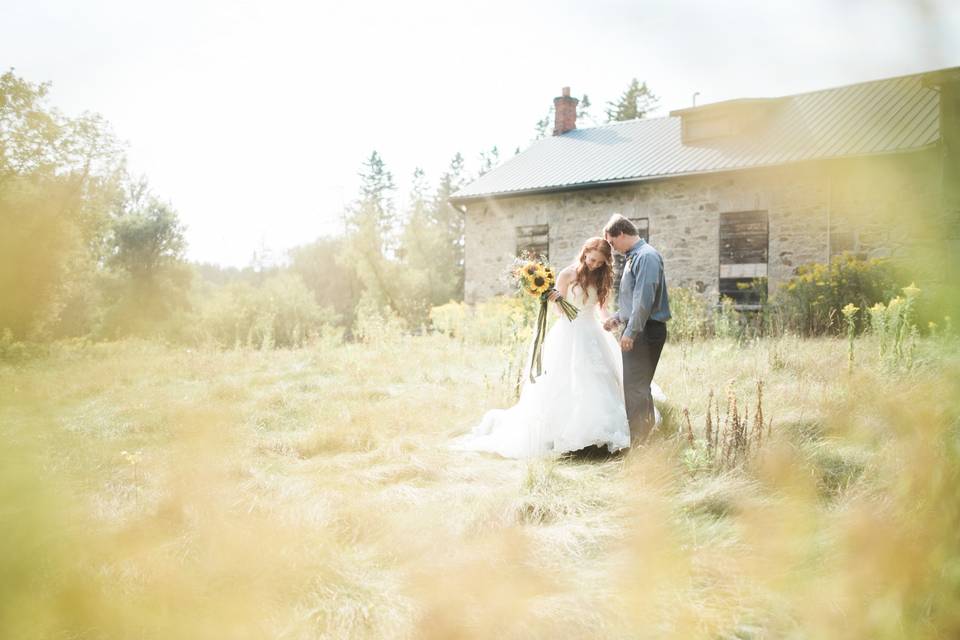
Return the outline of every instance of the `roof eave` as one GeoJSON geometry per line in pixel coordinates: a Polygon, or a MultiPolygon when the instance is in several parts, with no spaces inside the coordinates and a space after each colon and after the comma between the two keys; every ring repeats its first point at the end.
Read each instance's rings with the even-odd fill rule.
{"type": "Polygon", "coordinates": [[[497,192],[460,197],[451,197],[448,201],[455,205],[495,199],[556,193],[648,182],[684,177],[730,173],[787,166],[815,162],[873,157],[878,157],[919,152],[933,148],[939,145],[939,141],[930,144],[907,149],[900,149],[883,152],[815,158],[786,162],[707,170],[625,178],[620,179],[543,187],[525,190],[497,192]]]}
{"type": "Polygon", "coordinates": [[[733,110],[747,106],[754,106],[761,105],[766,106],[773,105],[784,102],[789,96],[783,97],[757,98],[741,98],[705,104],[703,105],[673,110],[669,112],[669,116],[674,117],[681,117],[687,115],[705,113],[713,113],[728,110],[733,110]]]}

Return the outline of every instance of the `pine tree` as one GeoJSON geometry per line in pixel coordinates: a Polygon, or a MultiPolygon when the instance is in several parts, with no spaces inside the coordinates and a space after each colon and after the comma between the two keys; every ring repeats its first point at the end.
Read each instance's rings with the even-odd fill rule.
{"type": "Polygon", "coordinates": [[[429,315],[430,306],[448,302],[450,298],[450,274],[452,252],[448,246],[445,230],[433,216],[433,203],[427,194],[428,187],[423,171],[418,168],[414,171],[409,200],[407,220],[402,237],[400,256],[403,260],[401,279],[406,299],[410,301],[404,314],[415,326],[424,323],[429,315]]]}
{"type": "Polygon", "coordinates": [[[489,152],[481,152],[480,156],[481,162],[481,167],[479,175],[482,176],[494,168],[499,162],[499,151],[497,146],[493,146],[489,152]]]}
{"type": "Polygon", "coordinates": [[[597,124],[595,119],[590,110],[592,106],[592,104],[587,94],[583,94],[578,103],[577,116],[577,122],[579,127],[582,124],[588,124],[594,126],[597,124]]]}
{"type": "Polygon", "coordinates": [[[554,107],[551,105],[543,119],[538,120],[535,126],[535,133],[536,131],[535,140],[537,140],[546,137],[552,123],[554,121],[555,113],[554,107]]]}
{"type": "Polygon", "coordinates": [[[442,174],[433,200],[432,215],[442,233],[444,239],[443,248],[438,256],[437,268],[447,274],[451,283],[450,294],[455,300],[462,300],[464,280],[464,243],[465,223],[463,211],[449,203],[449,198],[465,184],[463,156],[458,151],[453,158],[447,171],[442,174]]]}
{"type": "Polygon", "coordinates": [[[652,93],[645,82],[640,83],[635,77],[617,102],[608,102],[606,112],[608,122],[633,120],[643,118],[656,108],[659,98],[652,93]]]}
{"type": "Polygon", "coordinates": [[[392,193],[395,189],[392,173],[387,170],[384,162],[375,149],[363,164],[365,170],[359,174],[362,180],[360,198],[355,210],[352,221],[355,228],[379,235],[381,252],[385,257],[395,249],[397,228],[396,213],[392,193]]]}
{"type": "MultiPolygon", "coordinates": [[[[577,119],[578,126],[585,124],[595,127],[597,123],[595,118],[590,111],[592,104],[587,94],[585,94],[578,100],[577,119]]],[[[543,119],[537,121],[535,125],[535,140],[546,137],[551,130],[555,117],[555,107],[551,105],[543,119]]]]}
{"type": "Polygon", "coordinates": [[[392,193],[395,189],[392,175],[377,152],[373,151],[368,159],[363,163],[364,171],[359,174],[361,178],[360,199],[356,201],[347,214],[348,241],[344,245],[338,259],[341,265],[352,265],[358,282],[362,282],[362,288],[377,305],[387,305],[395,311],[399,310],[398,295],[390,280],[391,263],[397,249],[396,213],[392,193]]]}

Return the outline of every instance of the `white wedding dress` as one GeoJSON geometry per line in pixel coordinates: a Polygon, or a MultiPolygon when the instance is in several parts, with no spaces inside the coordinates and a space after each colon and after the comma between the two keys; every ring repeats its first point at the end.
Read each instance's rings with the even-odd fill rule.
{"type": "MultiPolygon", "coordinates": [[[[581,310],[572,322],[561,316],[549,330],[543,344],[543,374],[531,384],[528,370],[525,374],[523,388],[518,402],[510,408],[489,411],[471,432],[454,440],[450,447],[459,450],[492,452],[508,458],[523,458],[548,456],[596,445],[613,452],[630,446],[630,434],[624,403],[621,354],[618,342],[600,323],[596,291],[591,285],[586,296],[575,282],[571,287],[567,299],[581,310]]],[[[653,388],[654,396],[662,397],[658,388],[653,388]]],[[[529,369],[529,351],[526,364],[529,369]]]]}

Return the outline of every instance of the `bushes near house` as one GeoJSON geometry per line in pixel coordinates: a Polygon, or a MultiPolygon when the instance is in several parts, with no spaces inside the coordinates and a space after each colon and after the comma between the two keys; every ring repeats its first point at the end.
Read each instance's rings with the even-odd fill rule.
{"type": "MultiPolygon", "coordinates": [[[[796,276],[779,288],[771,302],[783,325],[783,329],[805,336],[830,334],[839,335],[846,332],[847,325],[841,310],[848,304],[864,309],[893,298],[906,283],[891,262],[877,259],[862,260],[846,253],[833,258],[829,264],[812,263],[798,267],[796,276]]],[[[858,334],[866,327],[862,313],[855,321],[855,329],[858,334]]]]}
{"type": "Polygon", "coordinates": [[[712,332],[712,319],[709,305],[702,295],[691,289],[683,287],[670,288],[669,294],[672,319],[669,324],[669,338],[674,341],[687,342],[704,338],[712,332]]]}

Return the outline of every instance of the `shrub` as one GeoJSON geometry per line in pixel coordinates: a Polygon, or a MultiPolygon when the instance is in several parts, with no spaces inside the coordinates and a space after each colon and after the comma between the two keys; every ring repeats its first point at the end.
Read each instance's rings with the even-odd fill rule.
{"type": "Polygon", "coordinates": [[[375,341],[379,344],[388,343],[392,344],[397,343],[404,332],[404,322],[388,305],[381,304],[368,290],[362,294],[356,309],[356,316],[353,329],[353,336],[362,342],[367,343],[375,341]]]}
{"type": "Polygon", "coordinates": [[[45,346],[37,343],[17,341],[14,337],[13,333],[9,328],[5,328],[0,331],[0,362],[15,364],[23,362],[40,356],[44,354],[46,350],[45,346]]]}
{"type": "Polygon", "coordinates": [[[299,276],[291,273],[281,273],[268,278],[259,288],[244,282],[232,283],[216,290],[200,304],[197,332],[199,339],[213,342],[222,347],[248,346],[256,348],[293,347],[303,346],[309,336],[321,333],[324,326],[334,323],[336,319],[331,311],[318,306],[311,291],[304,285],[299,276]]]}
{"type": "MultiPolygon", "coordinates": [[[[846,253],[836,257],[828,264],[812,263],[798,267],[796,275],[775,293],[774,302],[785,329],[795,331],[804,336],[828,334],[839,334],[847,329],[841,310],[849,303],[866,310],[876,303],[887,300],[897,294],[902,283],[892,264],[887,261],[877,259],[863,260],[846,253]]],[[[855,328],[858,334],[864,329],[864,313],[857,316],[855,328]]]]}
{"type": "Polygon", "coordinates": [[[736,311],[735,302],[731,297],[723,296],[720,303],[714,310],[714,335],[719,338],[732,338],[739,337],[741,331],[740,326],[740,314],[736,311]]]}
{"type": "Polygon", "coordinates": [[[669,290],[671,317],[669,325],[669,335],[671,340],[682,342],[688,342],[700,339],[708,335],[708,327],[707,323],[710,313],[708,305],[703,296],[691,289],[683,287],[676,287],[669,290]]]}
{"type": "Polygon", "coordinates": [[[430,319],[434,330],[450,336],[484,344],[503,344],[524,337],[529,338],[531,329],[537,309],[533,299],[501,296],[473,305],[460,302],[454,302],[431,308],[430,319]]]}

